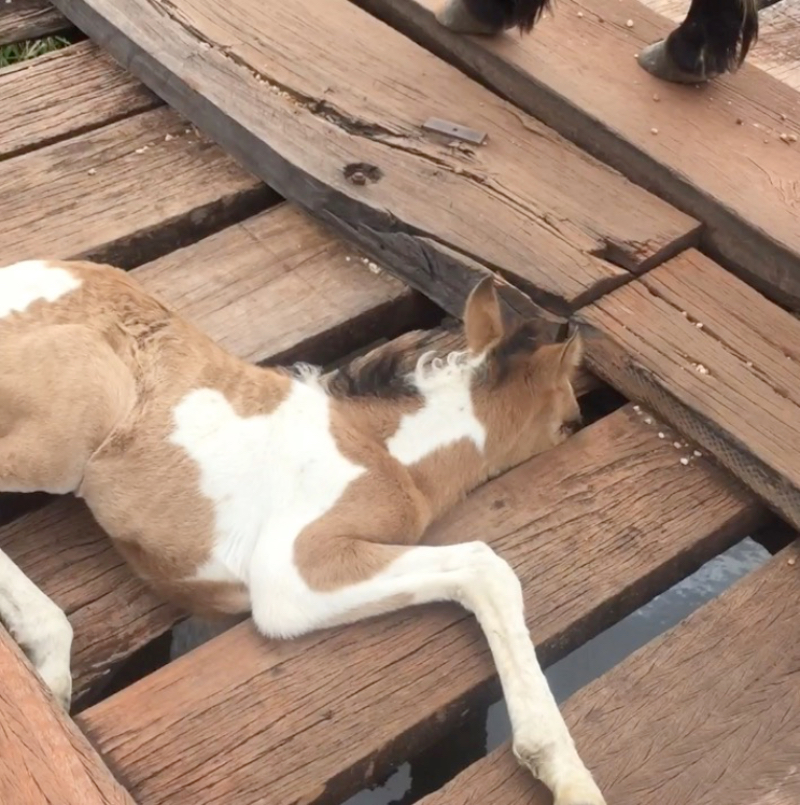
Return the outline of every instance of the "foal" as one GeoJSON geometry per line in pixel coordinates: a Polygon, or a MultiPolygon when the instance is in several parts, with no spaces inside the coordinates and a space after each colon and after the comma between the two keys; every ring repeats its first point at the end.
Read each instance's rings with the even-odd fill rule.
{"type": "MultiPolygon", "coordinates": [[[[461,545],[420,545],[428,525],[481,482],[566,439],[581,417],[571,383],[583,349],[577,334],[561,344],[537,345],[532,326],[506,327],[491,279],[474,287],[464,311],[466,350],[441,356],[424,354],[410,373],[401,370],[403,354],[393,344],[327,376],[306,365],[260,369],[233,357],[119,269],[86,263],[29,262],[0,268],[0,491],[73,493],[82,498],[136,573],[169,599],[198,614],[251,613],[258,631],[271,638],[286,638],[426,602],[454,600],[475,614],[486,636],[498,670],[512,722],[516,757],[553,791],[557,805],[603,805],[604,799],[580,758],[539,665],[525,621],[520,583],[510,566],[475,534],[461,545]]],[[[70,657],[72,630],[63,613],[0,552],[0,614],[45,681],[66,707],[71,695],[70,657]]]]}
{"type": "MultiPolygon", "coordinates": [[[[693,0],[683,22],[664,39],[643,49],[638,58],[640,65],[658,78],[679,83],[700,83],[740,67],[758,35],[758,0],[693,0]]],[[[447,0],[437,17],[443,25],[458,33],[494,35],[507,28],[518,27],[522,33],[530,32],[543,11],[551,5],[551,0],[447,0]]]]}

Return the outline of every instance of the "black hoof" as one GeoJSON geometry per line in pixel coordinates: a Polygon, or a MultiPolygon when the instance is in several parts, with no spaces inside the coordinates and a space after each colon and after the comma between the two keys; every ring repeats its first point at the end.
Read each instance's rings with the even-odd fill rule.
{"type": "Polygon", "coordinates": [[[640,66],[655,77],[668,82],[686,84],[702,84],[717,76],[706,73],[698,74],[689,73],[683,70],[674,63],[667,50],[665,40],[661,40],[648,46],[642,50],[637,59],[640,66]]]}
{"type": "Polygon", "coordinates": [[[484,23],[475,17],[467,8],[463,0],[448,0],[435,16],[439,23],[453,32],[461,34],[494,36],[501,33],[502,29],[484,23]]]}

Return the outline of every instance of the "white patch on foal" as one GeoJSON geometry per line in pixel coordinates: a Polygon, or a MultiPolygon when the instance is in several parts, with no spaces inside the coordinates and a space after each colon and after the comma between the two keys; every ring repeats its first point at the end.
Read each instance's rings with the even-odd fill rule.
{"type": "Polygon", "coordinates": [[[208,389],[193,390],[174,408],[176,427],[170,440],[184,449],[196,461],[201,473],[201,492],[215,505],[215,543],[210,561],[201,569],[197,577],[206,580],[239,581],[251,585],[251,560],[259,542],[279,573],[297,574],[293,560],[293,544],[300,531],[331,509],[350,483],[366,470],[341,455],[330,430],[329,398],[317,383],[293,379],[290,393],[272,413],[241,418],[219,391],[208,389]]]}
{"type": "Polygon", "coordinates": [[[416,463],[437,450],[465,438],[473,442],[481,452],[484,448],[486,433],[484,426],[475,415],[471,394],[471,384],[475,371],[483,361],[484,356],[473,357],[467,353],[453,352],[446,359],[436,358],[430,359],[430,353],[421,356],[411,379],[423,398],[424,404],[419,410],[402,416],[397,432],[387,441],[387,447],[391,455],[406,466],[416,463]]]}
{"type": "Polygon", "coordinates": [[[45,300],[51,303],[81,286],[81,280],[62,267],[52,266],[44,261],[31,260],[17,263],[0,269],[0,320],[14,312],[21,313],[37,300],[45,300]]]}

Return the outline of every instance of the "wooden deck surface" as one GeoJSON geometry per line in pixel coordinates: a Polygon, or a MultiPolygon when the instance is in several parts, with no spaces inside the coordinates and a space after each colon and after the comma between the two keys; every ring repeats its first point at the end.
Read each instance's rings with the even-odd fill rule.
{"type": "MultiPolygon", "coordinates": [[[[451,37],[432,24],[433,0],[303,0],[294,3],[196,0],[57,0],[57,5],[106,53],[42,0],[15,0],[0,9],[0,43],[71,30],[75,45],[0,72],[0,107],[14,125],[0,128],[0,198],[13,198],[0,221],[2,263],[29,256],[88,256],[125,266],[232,352],[255,363],[302,359],[331,365],[378,340],[401,338],[413,354],[419,327],[455,344],[446,314],[456,315],[477,278],[494,275],[510,314],[541,317],[556,332],[570,316],[588,335],[589,389],[605,381],[632,401],[602,415],[563,445],[486,484],[432,530],[429,541],[484,538],[512,563],[523,581],[532,634],[546,665],[557,660],[738,541],[781,518],[800,527],[800,322],[774,303],[800,301],[797,214],[800,150],[778,139],[782,131],[800,131],[800,103],[790,48],[764,42],[787,28],[794,0],[767,9],[752,66],[703,90],[654,86],[635,65],[633,52],[666,28],[663,20],[633,0],[564,0],[523,45],[513,34],[494,42],[451,37]],[[420,127],[435,115],[489,134],[480,147],[436,137],[420,127]],[[367,182],[351,182],[354,165],[367,182]]],[[[0,547],[67,612],[74,629],[75,721],[59,713],[8,636],[1,632],[0,803],[334,804],[451,735],[500,693],[487,649],[472,619],[455,607],[430,607],[289,642],[264,641],[248,621],[107,696],[121,666],[185,617],[135,580],[80,502],[38,498],[18,517],[19,497],[0,495],[0,547]]],[[[797,660],[790,627],[800,620],[800,580],[793,547],[572,698],[565,708],[579,746],[615,805],[794,802],[800,795],[797,660]]],[[[548,803],[503,748],[466,769],[424,805],[548,803]]],[[[652,0],[675,19],[678,5],[652,0]]]]}

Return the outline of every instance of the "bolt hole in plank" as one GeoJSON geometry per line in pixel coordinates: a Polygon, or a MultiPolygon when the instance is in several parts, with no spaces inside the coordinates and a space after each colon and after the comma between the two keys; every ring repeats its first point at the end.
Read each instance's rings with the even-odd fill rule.
{"type": "Polygon", "coordinates": [[[124,7],[108,0],[57,0],[58,6],[150,88],[193,121],[277,191],[339,229],[388,268],[453,315],[460,316],[469,286],[463,277],[477,266],[519,281],[533,301],[562,315],[698,240],[699,224],[643,190],[346,0],[299,0],[290,4],[269,0],[258,4],[237,0],[221,5],[203,0],[133,0],[124,7]],[[423,128],[432,116],[488,135],[478,146],[423,128]],[[381,169],[381,181],[352,184],[342,173],[342,166],[363,162],[381,169]],[[609,243],[619,264],[604,259],[609,243]]]}
{"type": "MultiPolygon", "coordinates": [[[[703,246],[723,256],[726,267],[730,266],[774,300],[800,310],[800,230],[797,226],[800,197],[791,181],[800,174],[800,141],[792,143],[788,135],[800,137],[800,92],[751,63],[735,74],[701,87],[672,85],[657,80],[641,69],[634,57],[643,46],[662,37],[675,25],[636,0],[558,0],[554,14],[545,16],[524,41],[514,31],[495,38],[458,36],[444,29],[433,17],[443,0],[355,0],[359,5],[389,23],[632,179],[704,223],[703,246]]],[[[773,34],[778,41],[796,43],[796,26],[793,20],[773,34]]],[[[792,19],[798,6],[779,3],[759,15],[766,22],[784,6],[792,19]]],[[[765,28],[760,46],[768,52],[770,31],[765,28]]]]}

